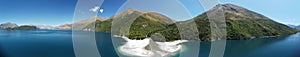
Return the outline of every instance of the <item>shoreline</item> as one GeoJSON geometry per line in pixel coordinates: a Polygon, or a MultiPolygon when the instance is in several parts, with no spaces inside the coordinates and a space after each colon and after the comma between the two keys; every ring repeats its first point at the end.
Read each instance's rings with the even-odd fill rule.
{"type": "Polygon", "coordinates": [[[184,42],[189,42],[186,40],[178,40],[170,42],[155,42],[151,40],[153,39],[149,38],[146,38],[142,40],[132,40],[127,37],[123,36],[114,35],[114,37],[119,37],[125,40],[127,42],[123,45],[118,47],[119,52],[122,54],[130,56],[148,57],[163,56],[173,55],[173,54],[178,52],[182,50],[183,48],[184,47],[180,44],[184,42]],[[145,49],[150,47],[149,46],[149,45],[153,45],[153,43],[156,45],[149,49],[145,49]],[[156,48],[153,48],[154,47],[156,48]]]}

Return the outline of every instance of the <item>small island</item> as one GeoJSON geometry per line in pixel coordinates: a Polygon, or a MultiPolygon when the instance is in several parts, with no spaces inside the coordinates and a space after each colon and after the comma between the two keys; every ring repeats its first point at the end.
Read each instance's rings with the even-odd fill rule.
{"type": "Polygon", "coordinates": [[[17,24],[9,22],[5,23],[4,23],[0,25],[0,30],[35,30],[40,29],[38,27],[31,25],[24,25],[18,26],[17,24]]]}

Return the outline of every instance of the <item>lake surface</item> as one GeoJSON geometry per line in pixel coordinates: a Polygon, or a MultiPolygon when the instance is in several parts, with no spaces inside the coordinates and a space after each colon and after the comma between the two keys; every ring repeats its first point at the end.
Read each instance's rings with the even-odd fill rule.
{"type": "MultiPolygon", "coordinates": [[[[10,31],[0,30],[0,57],[75,57],[72,44],[72,31],[64,30],[22,30],[10,31]]],[[[300,33],[297,33],[297,34],[282,36],[274,38],[257,38],[249,40],[228,40],[226,45],[224,57],[300,57],[300,33]]],[[[106,33],[98,32],[96,33],[96,37],[99,53],[100,53],[102,57],[111,57],[126,56],[116,53],[119,51],[113,51],[115,50],[113,46],[111,38],[110,33],[106,33]]],[[[191,51],[194,48],[200,48],[199,57],[208,57],[210,49],[210,42],[202,42],[200,43],[200,47],[186,47],[189,46],[194,46],[189,44],[194,42],[186,42],[188,43],[183,43],[184,49],[182,53],[191,51]]],[[[119,38],[112,38],[116,41],[122,43],[117,45],[123,45],[121,44],[126,42],[123,39],[119,38]]],[[[173,57],[176,57],[180,55],[181,54],[178,54],[173,57]]]]}

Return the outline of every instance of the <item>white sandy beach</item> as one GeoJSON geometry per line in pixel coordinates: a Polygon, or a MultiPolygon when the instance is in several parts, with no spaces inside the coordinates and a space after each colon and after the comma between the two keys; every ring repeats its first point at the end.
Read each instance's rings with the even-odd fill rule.
{"type": "Polygon", "coordinates": [[[159,55],[164,56],[171,54],[172,54],[181,50],[182,49],[182,45],[180,45],[180,43],[187,42],[187,40],[179,40],[171,42],[155,42],[161,50],[148,50],[144,48],[149,45],[151,40],[151,38],[147,38],[142,40],[132,40],[127,37],[121,37],[127,41],[124,45],[120,46],[118,49],[122,54],[132,56],[147,57],[151,57],[159,55]]]}

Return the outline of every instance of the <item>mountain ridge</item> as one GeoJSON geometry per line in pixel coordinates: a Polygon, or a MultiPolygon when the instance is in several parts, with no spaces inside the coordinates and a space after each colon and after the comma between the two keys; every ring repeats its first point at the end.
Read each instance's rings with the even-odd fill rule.
{"type": "Polygon", "coordinates": [[[289,27],[294,28],[300,30],[300,25],[295,25],[287,24],[289,27]]]}
{"type": "MultiPolygon", "coordinates": [[[[255,12],[239,6],[231,4],[220,4],[216,6],[210,11],[216,9],[225,11],[224,12],[227,28],[227,39],[237,40],[240,39],[248,39],[256,37],[273,36],[281,35],[286,34],[290,34],[295,33],[296,30],[293,29],[289,27],[288,26],[275,21],[265,16],[255,12]]],[[[167,41],[177,40],[181,39],[179,32],[174,20],[171,19],[161,14],[153,12],[138,10],[131,8],[123,12],[119,13],[112,17],[104,21],[96,21],[95,24],[96,31],[105,32],[111,32],[111,29],[114,29],[119,30],[119,29],[113,28],[111,27],[113,21],[114,22],[122,24],[116,27],[122,28],[120,27],[127,27],[122,25],[132,22],[131,27],[129,29],[128,35],[125,35],[131,39],[143,39],[152,35],[153,34],[157,33],[161,33],[165,37],[167,41]],[[128,21],[135,18],[136,20],[133,21],[127,22],[128,21]],[[166,21],[161,21],[160,19],[164,20],[166,21]],[[115,21],[118,20],[120,21],[115,21]]],[[[194,20],[197,26],[197,28],[199,32],[199,38],[198,40],[208,41],[209,40],[215,40],[214,38],[210,38],[211,36],[209,20],[207,16],[206,12],[203,13],[189,20],[185,21],[179,21],[182,22],[191,22],[191,20],[194,20]]],[[[182,38],[182,39],[187,40],[196,40],[193,38],[182,38]]],[[[127,32],[121,32],[123,33],[118,32],[121,33],[116,35],[123,35],[127,32]]]]}
{"type": "MultiPolygon", "coordinates": [[[[271,19],[253,11],[246,9],[242,7],[231,4],[221,4],[212,9],[222,9],[224,12],[227,28],[227,39],[248,39],[256,37],[270,36],[274,36],[278,35],[295,33],[295,30],[285,25],[272,20],[273,19],[271,19]]],[[[192,19],[196,20],[194,19],[202,20],[202,21],[196,21],[196,23],[202,22],[206,22],[207,23],[208,20],[206,16],[207,16],[205,12],[204,14],[202,14],[192,19]],[[202,19],[206,20],[207,21],[203,21],[204,20],[202,19]]],[[[205,27],[205,25],[198,24],[199,26],[203,26],[205,27]]],[[[205,35],[209,35],[209,33],[204,33],[205,35]]],[[[200,30],[205,31],[202,29],[197,29],[200,30]]],[[[209,36],[204,36],[207,37],[211,37],[209,36]]],[[[206,26],[207,27],[209,28],[209,26],[206,26]]],[[[210,25],[209,24],[205,24],[208,25],[210,25]]],[[[209,29],[205,29],[208,30],[210,30],[209,29]]],[[[200,39],[203,40],[205,39],[200,39]]],[[[201,35],[201,32],[200,33],[201,35]]]]}

